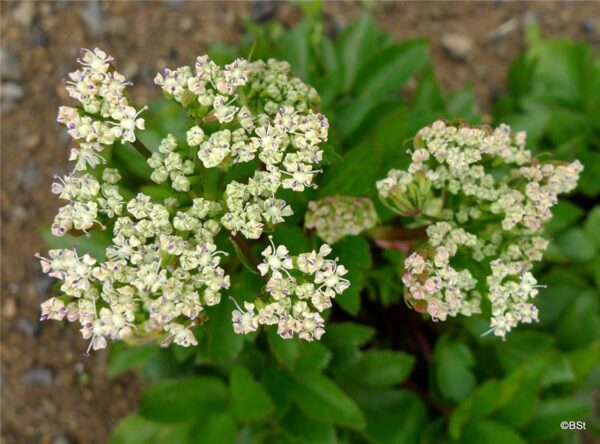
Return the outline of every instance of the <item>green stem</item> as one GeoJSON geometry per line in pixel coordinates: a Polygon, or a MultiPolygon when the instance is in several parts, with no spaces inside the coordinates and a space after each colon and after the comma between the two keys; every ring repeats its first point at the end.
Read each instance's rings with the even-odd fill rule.
{"type": "Polygon", "coordinates": [[[140,140],[136,138],[134,142],[132,142],[133,147],[142,155],[146,158],[150,158],[152,154],[152,153],[140,140]]]}
{"type": "Polygon", "coordinates": [[[244,261],[248,262],[255,271],[260,274],[258,270],[258,266],[260,263],[254,255],[250,246],[245,240],[245,239],[238,234],[229,237],[233,243],[234,243],[238,250],[244,258],[240,258],[244,263],[244,261]]]}
{"type": "Polygon", "coordinates": [[[377,240],[394,241],[412,241],[426,238],[426,227],[421,227],[412,229],[390,226],[381,226],[374,229],[370,232],[370,237],[377,240]]]}

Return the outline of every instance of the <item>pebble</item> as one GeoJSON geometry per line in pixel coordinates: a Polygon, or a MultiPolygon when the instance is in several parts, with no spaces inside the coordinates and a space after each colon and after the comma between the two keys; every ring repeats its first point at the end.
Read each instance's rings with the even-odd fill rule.
{"type": "Polygon", "coordinates": [[[57,437],[52,441],[52,444],[72,444],[72,441],[71,441],[63,435],[61,435],[57,437]]]}
{"type": "Polygon", "coordinates": [[[260,0],[258,1],[254,1],[250,3],[250,8],[249,15],[251,20],[259,23],[263,23],[273,18],[275,14],[276,7],[276,3],[270,1],[260,0]]]}
{"type": "Polygon", "coordinates": [[[15,22],[19,24],[24,28],[28,29],[31,25],[35,14],[35,6],[34,2],[26,1],[22,1],[14,8],[13,13],[13,18],[15,22]]]}
{"type": "Polygon", "coordinates": [[[106,32],[109,34],[117,37],[121,37],[126,35],[128,31],[128,26],[127,21],[124,17],[120,16],[112,16],[108,18],[106,25],[106,32]]]}
{"type": "Polygon", "coordinates": [[[469,56],[473,48],[473,41],[468,37],[464,35],[460,34],[443,34],[441,41],[443,48],[447,51],[450,56],[456,60],[461,61],[465,61],[469,56]]]}
{"type": "Polygon", "coordinates": [[[2,315],[8,319],[11,319],[16,315],[17,311],[17,307],[14,298],[10,298],[8,299],[4,298],[3,300],[2,309],[2,315]]]}
{"type": "Polygon", "coordinates": [[[27,208],[21,205],[15,205],[17,206],[13,206],[10,214],[12,219],[13,220],[19,223],[26,221],[29,215],[27,208]]]}
{"type": "Polygon", "coordinates": [[[34,25],[31,30],[31,43],[36,46],[45,47],[48,45],[48,35],[40,25],[34,25]]]}
{"type": "Polygon", "coordinates": [[[24,91],[22,87],[18,84],[13,82],[6,82],[1,84],[0,89],[0,111],[4,113],[12,110],[15,106],[24,96],[24,91]]]}
{"type": "Polygon", "coordinates": [[[581,30],[589,34],[595,34],[597,30],[597,25],[595,21],[591,18],[587,18],[583,20],[582,20],[580,24],[581,30]]]}
{"type": "Polygon", "coordinates": [[[169,7],[176,8],[180,7],[184,2],[183,0],[165,0],[165,1],[169,7]]]}
{"type": "Polygon", "coordinates": [[[40,173],[39,168],[37,164],[30,160],[17,172],[16,183],[17,187],[24,190],[28,190],[32,189],[37,186],[40,181],[40,173]]]}
{"type": "Polygon", "coordinates": [[[37,368],[33,368],[27,371],[24,376],[24,379],[26,383],[34,385],[46,385],[44,386],[52,385],[54,381],[54,376],[53,371],[49,369],[44,367],[39,367],[37,368]]]}
{"type": "Polygon", "coordinates": [[[96,1],[87,3],[87,5],[80,10],[80,17],[84,23],[88,35],[93,38],[101,38],[104,34],[106,30],[107,18],[99,2],[96,1]]]}
{"type": "Polygon", "coordinates": [[[39,322],[30,318],[22,317],[24,316],[19,316],[16,321],[18,329],[26,335],[31,337],[36,336],[39,332],[41,327],[39,322]]]}
{"type": "Polygon", "coordinates": [[[3,81],[18,81],[21,79],[22,71],[21,64],[18,56],[11,52],[3,48],[0,51],[0,76],[3,81]]]}

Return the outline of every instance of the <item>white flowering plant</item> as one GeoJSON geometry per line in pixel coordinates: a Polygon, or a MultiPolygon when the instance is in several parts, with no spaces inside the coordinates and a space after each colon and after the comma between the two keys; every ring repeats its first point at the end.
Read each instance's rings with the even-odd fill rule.
{"type": "MultiPolygon", "coordinates": [[[[51,191],[65,201],[50,228],[50,252],[39,256],[43,271],[58,279],[55,295],[42,304],[42,318],[78,323],[88,351],[109,348],[108,372],[113,377],[136,365],[152,383],[143,395],[138,412],[123,420],[112,437],[115,443],[135,443],[152,434],[156,442],[215,443],[249,442],[306,443],[363,442],[378,443],[505,442],[563,442],[545,432],[546,410],[565,408],[565,415],[587,415],[590,399],[572,402],[549,390],[567,390],[598,369],[598,303],[591,290],[589,272],[563,280],[544,260],[568,264],[572,258],[551,241],[567,226],[573,205],[557,199],[575,191],[584,165],[574,158],[557,160],[533,147],[518,125],[482,125],[469,87],[443,95],[421,39],[394,43],[379,32],[371,15],[366,13],[332,39],[324,31],[318,10],[308,10],[306,19],[288,31],[277,24],[249,26],[252,43],[235,46],[218,45],[188,66],[164,69],[153,78],[164,99],[136,107],[127,92],[132,85],[117,71],[119,64],[101,49],[82,50],[79,69],[68,75],[66,89],[76,105],[60,107],[58,119],[73,139],[74,171],[53,183],[51,191]],[[571,309],[560,298],[560,291],[585,293],[571,309]],[[514,418],[517,408],[527,419],[514,418]]],[[[585,232],[597,249],[597,209],[589,214],[585,232]]]]}

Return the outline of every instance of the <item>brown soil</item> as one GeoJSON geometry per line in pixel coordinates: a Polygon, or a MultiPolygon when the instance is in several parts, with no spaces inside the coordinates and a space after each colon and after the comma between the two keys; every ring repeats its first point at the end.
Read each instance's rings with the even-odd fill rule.
{"type": "MultiPolygon", "coordinates": [[[[75,326],[64,326],[55,322],[38,323],[39,303],[50,294],[49,281],[42,276],[32,254],[47,250],[38,234],[40,225],[50,222],[59,204],[50,194],[49,188],[53,174],[68,172],[68,138],[55,122],[57,107],[67,100],[60,80],[73,68],[78,48],[99,46],[113,55],[120,70],[135,80],[134,99],[138,104],[160,94],[152,84],[153,74],[163,67],[188,64],[212,42],[236,42],[242,34],[241,20],[250,17],[278,17],[286,23],[293,23],[299,15],[295,5],[204,2],[116,2],[103,4],[95,13],[105,18],[103,24],[85,24],[81,11],[91,8],[90,3],[58,2],[24,4],[10,1],[0,1],[2,47],[19,57],[22,77],[11,82],[19,84],[26,94],[12,109],[3,111],[1,124],[2,162],[2,307],[1,311],[2,355],[1,371],[2,421],[1,441],[7,443],[105,443],[114,424],[135,408],[141,385],[139,377],[132,373],[112,381],[105,376],[105,352],[83,357],[86,346],[75,326]]],[[[437,74],[446,88],[454,89],[469,81],[473,82],[481,108],[488,111],[492,96],[503,87],[509,63],[524,46],[522,28],[523,21],[537,20],[546,34],[587,39],[597,47],[600,43],[600,3],[569,2],[507,3],[497,1],[488,3],[394,2],[377,4],[376,15],[379,23],[397,38],[426,37],[430,39],[437,74]],[[442,36],[449,33],[468,37],[473,45],[462,61],[454,59],[441,44],[442,36]],[[506,35],[494,39],[489,36],[503,24],[507,29],[515,25],[506,35]]],[[[327,3],[326,9],[331,25],[337,27],[349,22],[362,11],[359,4],[327,3]]]]}

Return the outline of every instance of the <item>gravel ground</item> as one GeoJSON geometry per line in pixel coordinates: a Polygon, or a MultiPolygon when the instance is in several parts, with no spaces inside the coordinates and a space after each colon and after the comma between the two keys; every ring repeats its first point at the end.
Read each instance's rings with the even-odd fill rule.
{"type": "MultiPolygon", "coordinates": [[[[119,70],[134,81],[133,98],[139,104],[160,94],[151,82],[155,72],[164,67],[188,64],[212,42],[237,42],[241,36],[243,19],[267,20],[275,17],[290,25],[300,17],[295,5],[260,2],[249,3],[160,1],[95,3],[62,1],[52,2],[0,2],[1,74],[1,174],[2,244],[1,369],[2,419],[1,441],[5,443],[106,443],[112,426],[135,407],[142,383],[134,372],[112,381],[105,376],[105,352],[83,357],[86,346],[75,327],[52,322],[39,324],[39,303],[49,296],[51,282],[41,274],[32,254],[47,250],[39,234],[40,226],[50,222],[60,203],[48,191],[53,175],[68,172],[68,136],[55,122],[57,106],[68,101],[60,80],[72,69],[80,47],[102,47],[115,57],[119,70]]],[[[468,81],[473,83],[481,109],[487,112],[494,97],[502,90],[509,62],[524,48],[522,24],[536,21],[546,34],[579,38],[600,46],[600,2],[520,2],[421,2],[387,2],[377,4],[376,15],[380,24],[397,38],[429,37],[437,74],[446,89],[458,88],[468,81]]],[[[326,3],[329,26],[337,30],[361,12],[359,3],[326,3]]]]}

